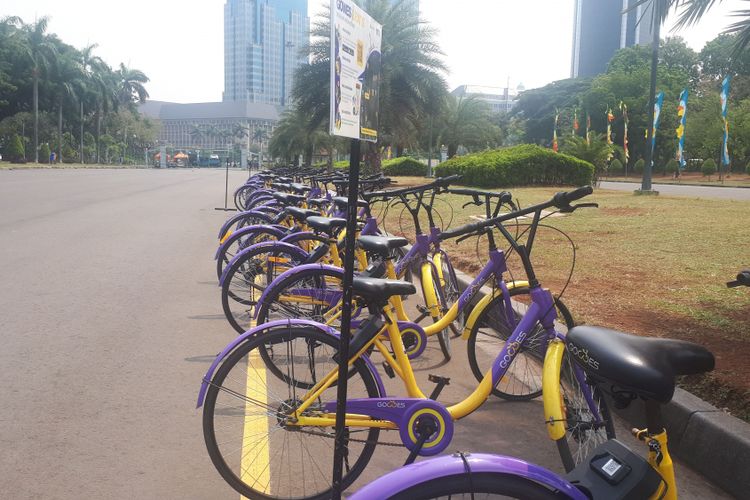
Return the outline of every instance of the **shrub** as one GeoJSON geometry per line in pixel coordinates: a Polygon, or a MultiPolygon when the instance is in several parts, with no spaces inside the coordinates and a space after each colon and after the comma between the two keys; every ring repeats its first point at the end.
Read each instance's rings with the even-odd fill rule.
{"type": "Polygon", "coordinates": [[[633,169],[634,173],[639,174],[643,174],[643,173],[645,166],[645,161],[642,159],[640,159],[635,162],[633,169]]]}
{"type": "Polygon", "coordinates": [[[750,175],[750,163],[748,163],[745,168],[746,174],[750,175]]]}
{"type": "Polygon", "coordinates": [[[23,143],[21,139],[18,135],[14,135],[6,148],[6,152],[7,158],[10,162],[19,163],[24,162],[24,147],[23,143]]]}
{"type": "Polygon", "coordinates": [[[427,165],[424,164],[410,157],[400,157],[389,160],[382,161],[382,169],[384,174],[390,176],[427,176],[427,165]]]}
{"type": "Polygon", "coordinates": [[[609,166],[608,170],[611,175],[619,175],[623,173],[624,169],[623,165],[621,161],[615,158],[611,162],[609,166]]]}
{"type": "Polygon", "coordinates": [[[40,162],[43,163],[48,163],[50,162],[50,158],[51,152],[48,144],[47,143],[43,143],[40,147],[39,152],[40,162]]]}
{"type": "Polygon", "coordinates": [[[701,173],[702,171],[703,176],[708,176],[710,182],[710,177],[716,173],[717,169],[716,162],[712,159],[707,159],[703,164],[701,168],[701,173]]]}
{"type": "Polygon", "coordinates": [[[460,157],[455,157],[437,166],[434,173],[438,176],[463,174],[462,183],[486,187],[523,186],[528,185],[583,185],[592,183],[595,167],[590,163],[562,153],[555,153],[551,149],[529,144],[485,151],[460,157]]]}
{"type": "Polygon", "coordinates": [[[667,174],[674,174],[674,173],[679,171],[679,162],[675,159],[673,158],[668,161],[665,166],[665,170],[667,174]]]}

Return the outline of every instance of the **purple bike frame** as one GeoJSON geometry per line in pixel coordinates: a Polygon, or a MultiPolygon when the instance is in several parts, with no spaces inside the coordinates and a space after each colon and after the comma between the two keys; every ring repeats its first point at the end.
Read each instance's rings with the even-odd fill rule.
{"type": "Polygon", "coordinates": [[[587,500],[588,497],[565,479],[542,467],[517,458],[499,455],[466,453],[464,457],[467,463],[458,455],[443,456],[415,463],[395,470],[370,483],[347,498],[351,500],[378,500],[390,497],[411,488],[442,477],[465,475],[467,471],[467,464],[472,473],[496,473],[524,478],[558,490],[574,500],[587,500]]]}

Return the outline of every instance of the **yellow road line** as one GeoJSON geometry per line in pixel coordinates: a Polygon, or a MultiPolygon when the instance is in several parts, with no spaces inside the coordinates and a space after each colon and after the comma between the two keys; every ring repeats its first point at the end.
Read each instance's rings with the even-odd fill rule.
{"type": "Polygon", "coordinates": [[[242,453],[241,466],[241,480],[248,485],[256,484],[262,488],[267,487],[265,494],[270,494],[270,472],[269,468],[270,454],[268,439],[268,421],[266,416],[257,416],[258,406],[263,407],[267,405],[266,382],[266,375],[264,363],[255,350],[249,354],[246,392],[248,397],[243,433],[243,450],[247,439],[255,438],[266,441],[260,444],[253,442],[246,444],[252,447],[259,447],[257,453],[242,453]],[[260,390],[255,389],[250,397],[250,388],[259,388],[260,390]],[[250,402],[251,397],[256,402],[250,402]]]}

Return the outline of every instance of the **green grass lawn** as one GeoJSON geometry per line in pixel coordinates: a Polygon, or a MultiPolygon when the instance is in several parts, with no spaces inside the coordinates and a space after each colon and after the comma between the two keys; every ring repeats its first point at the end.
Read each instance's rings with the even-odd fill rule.
{"type": "Polygon", "coordinates": [[[5,161],[0,161],[0,169],[73,169],[77,168],[98,169],[106,169],[137,168],[147,168],[142,165],[132,165],[104,164],[90,163],[86,164],[76,163],[54,163],[56,164],[27,162],[28,163],[12,163],[5,161]]]}
{"type": "MultiPolygon", "coordinates": [[[[694,382],[717,393],[715,379],[724,387],[725,396],[711,398],[704,390],[700,394],[720,406],[730,406],[739,417],[750,418],[750,367],[745,358],[750,342],[750,291],[746,288],[726,289],[725,282],[733,278],[741,267],[750,267],[750,202],[658,196],[646,197],[599,189],[584,201],[599,202],[600,209],[583,209],[565,216],[547,218],[548,224],[567,234],[575,242],[576,264],[572,279],[563,296],[578,322],[601,325],[651,336],[683,338],[706,345],[717,356],[717,369],[711,377],[694,382]]],[[[541,282],[558,294],[565,285],[574,253],[563,234],[551,229],[541,229],[532,251],[532,260],[541,282]]],[[[452,241],[445,245],[457,268],[474,276],[486,260],[487,244],[475,238],[458,244],[452,241]]],[[[442,195],[436,206],[446,224],[452,218],[452,227],[471,222],[471,216],[484,213],[481,207],[460,208],[467,198],[455,195],[442,195]]],[[[545,201],[562,188],[519,188],[511,191],[523,206],[545,201]]],[[[413,227],[398,207],[387,212],[385,223],[387,231],[411,234],[413,227]]],[[[523,277],[523,271],[517,258],[510,256],[509,267],[514,276],[523,277]]],[[[423,183],[423,178],[398,178],[398,184],[423,183]]]]}

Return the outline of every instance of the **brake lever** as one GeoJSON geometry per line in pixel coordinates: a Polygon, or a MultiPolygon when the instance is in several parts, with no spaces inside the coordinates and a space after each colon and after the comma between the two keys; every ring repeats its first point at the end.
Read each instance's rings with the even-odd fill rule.
{"type": "Polygon", "coordinates": [[[560,213],[571,213],[580,208],[597,208],[599,207],[598,203],[581,203],[583,204],[571,205],[564,207],[559,210],[560,213]]]}
{"type": "Polygon", "coordinates": [[[462,205],[462,209],[468,207],[466,206],[470,205],[482,206],[484,204],[481,202],[469,201],[462,205]]]}

